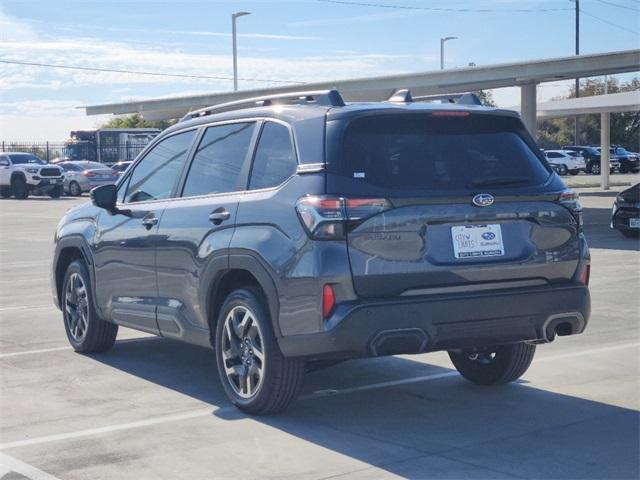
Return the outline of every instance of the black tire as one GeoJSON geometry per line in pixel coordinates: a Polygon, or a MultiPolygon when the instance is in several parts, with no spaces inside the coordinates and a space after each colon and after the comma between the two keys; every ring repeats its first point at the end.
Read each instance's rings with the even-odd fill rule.
{"type": "Polygon", "coordinates": [[[558,175],[563,176],[567,175],[568,171],[568,169],[566,165],[562,164],[557,167],[557,171],[558,175]]]}
{"type": "Polygon", "coordinates": [[[619,170],[619,173],[624,174],[628,173],[629,172],[629,168],[627,164],[625,163],[621,163],[619,170]]]}
{"type": "Polygon", "coordinates": [[[63,187],[61,186],[56,186],[48,192],[48,195],[52,198],[60,198],[63,192],[63,187]]]}
{"type": "Polygon", "coordinates": [[[225,392],[235,406],[248,413],[260,415],[275,413],[283,410],[296,398],[302,386],[305,367],[304,361],[284,357],[279,348],[274,334],[267,304],[260,292],[253,288],[244,288],[233,291],[225,300],[218,317],[215,336],[215,348],[218,372],[225,392]],[[253,382],[255,391],[251,392],[253,382]],[[236,320],[242,316],[241,322],[236,320]],[[248,311],[250,318],[245,316],[248,311]]]}
{"type": "Polygon", "coordinates": [[[531,364],[536,349],[535,345],[524,343],[517,343],[480,349],[474,352],[469,350],[463,351],[450,351],[449,355],[452,362],[460,374],[468,380],[478,385],[495,385],[508,383],[514,381],[524,374],[531,364]]]}
{"type": "Polygon", "coordinates": [[[69,185],[69,192],[71,196],[81,196],[82,194],[82,190],[79,184],[75,181],[71,181],[69,185]]]}
{"type": "Polygon", "coordinates": [[[20,200],[28,198],[29,194],[29,190],[25,180],[22,176],[15,176],[11,181],[11,189],[15,198],[20,200]]]}
{"type": "Polygon", "coordinates": [[[620,230],[622,234],[626,237],[631,238],[640,238],[640,231],[636,230],[631,230],[623,229],[625,230],[620,230]]]}
{"type": "Polygon", "coordinates": [[[579,171],[580,170],[571,170],[569,173],[573,176],[578,175],[579,171]]]}
{"type": "Polygon", "coordinates": [[[64,324],[68,340],[75,351],[83,353],[96,353],[103,352],[111,348],[115,341],[119,327],[112,323],[107,322],[98,317],[93,300],[89,273],[83,261],[77,260],[68,265],[63,282],[60,301],[62,306],[64,324]],[[84,295],[79,294],[80,287],[84,288],[84,295]],[[71,313],[75,307],[76,315],[71,313]],[[84,316],[83,320],[80,315],[80,310],[84,316]],[[76,280],[81,279],[81,285],[76,280]]]}
{"type": "Polygon", "coordinates": [[[1,187],[0,190],[0,196],[3,198],[10,198],[12,194],[12,192],[11,187],[1,187]]]}
{"type": "Polygon", "coordinates": [[[600,175],[601,170],[600,165],[599,163],[593,163],[591,169],[591,173],[594,175],[600,175]]]}

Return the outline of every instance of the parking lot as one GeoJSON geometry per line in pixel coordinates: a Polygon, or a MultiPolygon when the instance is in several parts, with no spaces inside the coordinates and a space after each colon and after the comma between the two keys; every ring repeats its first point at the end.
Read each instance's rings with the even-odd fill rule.
{"type": "Polygon", "coordinates": [[[613,199],[620,186],[606,192],[595,189],[580,189],[585,212],[586,233],[592,252],[592,317],[586,333],[538,347],[536,360],[520,382],[497,388],[482,388],[466,382],[454,370],[445,353],[351,361],[308,374],[302,397],[285,413],[271,417],[251,417],[240,413],[228,402],[218,381],[212,351],[121,329],[115,348],[106,354],[86,356],[75,354],[67,344],[60,314],[51,301],[49,275],[53,233],[59,218],[71,207],[88,198],[0,200],[0,348],[1,388],[0,479],[86,479],[337,478],[639,478],[640,338],[640,243],[608,228],[613,199]]]}

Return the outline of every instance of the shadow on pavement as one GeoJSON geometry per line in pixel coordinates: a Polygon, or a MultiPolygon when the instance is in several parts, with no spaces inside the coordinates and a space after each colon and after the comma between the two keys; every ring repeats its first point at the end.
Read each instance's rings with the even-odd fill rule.
{"type": "MultiPolygon", "coordinates": [[[[450,369],[398,357],[372,359],[350,361],[307,375],[304,393],[308,398],[295,402],[288,411],[272,417],[250,417],[255,421],[361,462],[362,472],[354,478],[369,478],[373,472],[367,471],[372,465],[404,478],[639,478],[638,412],[632,410],[534,388],[523,383],[491,388],[474,386],[456,375],[427,382],[420,382],[327,396],[308,395],[317,390],[337,389],[449,372],[450,369]]],[[[250,418],[231,407],[218,380],[213,351],[162,339],[155,341],[117,343],[112,353],[92,356],[96,361],[210,404],[214,415],[230,422],[250,418]]],[[[278,452],[284,461],[289,454],[293,465],[305,464],[306,460],[295,457],[297,452],[278,452]]]]}
{"type": "Polygon", "coordinates": [[[637,239],[625,237],[618,231],[610,228],[610,223],[612,210],[609,208],[583,208],[584,222],[584,230],[587,241],[590,248],[594,248],[618,250],[640,251],[640,241],[637,239]]]}

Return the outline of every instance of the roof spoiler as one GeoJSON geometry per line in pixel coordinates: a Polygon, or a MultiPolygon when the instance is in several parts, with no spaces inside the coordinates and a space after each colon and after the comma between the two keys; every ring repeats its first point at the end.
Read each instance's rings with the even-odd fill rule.
{"type": "Polygon", "coordinates": [[[400,89],[395,91],[388,99],[389,102],[409,103],[414,102],[434,102],[439,101],[442,103],[451,103],[463,105],[482,105],[482,102],[476,94],[471,92],[463,93],[446,94],[422,96],[412,96],[408,89],[400,89]]]}
{"type": "Polygon", "coordinates": [[[339,107],[345,105],[343,98],[337,90],[333,89],[331,90],[309,91],[296,92],[249,98],[207,107],[186,114],[180,121],[184,121],[227,111],[266,106],[279,105],[305,105],[310,104],[334,107],[339,107]]]}

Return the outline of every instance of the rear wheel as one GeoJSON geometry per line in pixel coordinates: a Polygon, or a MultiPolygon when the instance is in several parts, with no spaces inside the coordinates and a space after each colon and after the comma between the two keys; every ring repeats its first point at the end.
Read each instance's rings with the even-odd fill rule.
{"type": "Polygon", "coordinates": [[[10,187],[1,187],[0,190],[0,196],[3,198],[10,198],[12,194],[12,191],[10,187]]]}
{"type": "Polygon", "coordinates": [[[591,171],[592,174],[596,175],[600,175],[601,170],[599,162],[597,163],[592,164],[591,171]]]}
{"type": "Polygon", "coordinates": [[[234,404],[240,409],[249,413],[258,414],[274,413],[285,409],[296,397],[300,391],[305,367],[303,361],[284,357],[277,345],[266,303],[258,291],[251,288],[234,290],[227,298],[221,309],[216,328],[215,345],[218,372],[225,392],[234,404]]]}
{"type": "Polygon", "coordinates": [[[449,351],[450,359],[460,374],[468,380],[478,385],[494,385],[512,382],[524,374],[531,364],[536,348],[534,344],[518,343],[470,350],[449,351]]]}
{"type": "Polygon", "coordinates": [[[75,196],[81,196],[82,192],[80,185],[75,181],[71,181],[69,185],[69,191],[70,195],[75,196]]]}
{"type": "Polygon", "coordinates": [[[48,193],[51,198],[58,198],[62,195],[63,191],[63,187],[61,186],[57,186],[52,189],[48,193]]]}
{"type": "Polygon", "coordinates": [[[568,171],[568,169],[566,165],[562,164],[557,167],[557,171],[560,176],[564,176],[567,175],[568,171]]]}
{"type": "Polygon", "coordinates": [[[69,341],[75,351],[85,353],[94,353],[106,351],[111,348],[117,336],[118,326],[105,321],[98,317],[93,300],[89,274],[83,261],[77,260],[70,264],[67,269],[63,283],[61,300],[65,329],[69,341]]]}
{"type": "Polygon", "coordinates": [[[24,178],[20,176],[17,176],[12,179],[11,183],[11,187],[13,194],[16,199],[24,199],[28,198],[29,194],[29,190],[24,178]]]}

